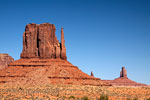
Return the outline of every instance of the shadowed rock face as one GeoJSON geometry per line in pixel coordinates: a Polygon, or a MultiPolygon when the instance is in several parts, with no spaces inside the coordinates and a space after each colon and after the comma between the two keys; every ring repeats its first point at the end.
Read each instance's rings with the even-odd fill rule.
{"type": "Polygon", "coordinates": [[[120,73],[120,79],[122,77],[127,78],[127,72],[125,68],[126,67],[122,67],[122,69],[120,73]]]}
{"type": "Polygon", "coordinates": [[[7,54],[0,54],[0,69],[6,68],[8,65],[9,64],[15,61],[14,60],[14,59],[10,56],[7,54]]]}
{"type": "Polygon", "coordinates": [[[35,24],[34,23],[26,25],[25,31],[23,35],[23,50],[21,54],[21,58],[52,58],[57,59],[55,58],[60,58],[64,60],[66,60],[67,59],[66,54],[65,42],[64,37],[63,29],[61,29],[61,43],[59,43],[55,34],[56,29],[54,25],[54,24],[45,23],[41,24],[35,24]]]}

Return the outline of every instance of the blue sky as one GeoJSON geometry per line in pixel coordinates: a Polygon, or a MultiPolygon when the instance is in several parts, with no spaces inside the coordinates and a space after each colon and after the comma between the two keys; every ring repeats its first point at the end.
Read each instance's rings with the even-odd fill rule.
{"type": "Polygon", "coordinates": [[[150,0],[0,0],[0,53],[7,53],[16,59],[16,60],[20,58],[20,54],[22,50],[22,37],[26,24],[31,23],[36,23],[38,24],[48,22],[56,25],[56,34],[58,39],[60,40],[60,31],[61,27],[64,27],[64,31],[67,51],[67,56],[69,61],[73,64],[77,66],[84,72],[88,74],[93,71],[95,76],[104,79],[113,79],[119,77],[122,65],[126,67],[129,78],[137,82],[145,83],[150,85],[150,20],[150,0]]]}

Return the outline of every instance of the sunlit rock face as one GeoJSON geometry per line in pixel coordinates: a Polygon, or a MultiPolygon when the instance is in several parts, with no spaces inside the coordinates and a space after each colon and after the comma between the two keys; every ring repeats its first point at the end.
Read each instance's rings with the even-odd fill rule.
{"type": "Polygon", "coordinates": [[[35,24],[34,23],[26,25],[25,31],[23,35],[23,50],[21,54],[21,58],[52,58],[56,59],[59,58],[65,60],[67,59],[66,55],[66,51],[65,44],[63,28],[61,30],[61,43],[59,43],[55,34],[56,29],[54,24],[45,23],[41,24],[35,24]]]}

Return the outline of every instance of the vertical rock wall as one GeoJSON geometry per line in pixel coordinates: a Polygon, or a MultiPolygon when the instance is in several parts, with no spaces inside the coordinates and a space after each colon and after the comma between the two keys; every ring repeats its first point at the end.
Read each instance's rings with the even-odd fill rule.
{"type": "Polygon", "coordinates": [[[63,43],[59,43],[59,41],[57,39],[56,34],[55,36],[56,29],[54,25],[54,24],[45,23],[41,24],[35,24],[31,23],[33,24],[28,24],[26,27],[25,31],[23,35],[23,50],[21,54],[21,58],[52,58],[57,59],[55,58],[60,58],[64,60],[66,60],[67,59],[66,54],[66,52],[65,43],[63,30],[61,30],[61,42],[63,43]]]}

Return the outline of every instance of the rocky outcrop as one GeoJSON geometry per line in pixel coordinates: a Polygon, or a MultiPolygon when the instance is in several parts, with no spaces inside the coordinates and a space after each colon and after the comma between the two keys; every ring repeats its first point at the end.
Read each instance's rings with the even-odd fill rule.
{"type": "Polygon", "coordinates": [[[127,78],[127,72],[125,68],[126,67],[122,67],[122,69],[120,73],[120,79],[122,77],[127,78]]]}
{"type": "Polygon", "coordinates": [[[65,42],[64,37],[63,29],[61,29],[61,43],[59,43],[55,34],[56,30],[54,24],[45,23],[41,24],[35,24],[34,23],[26,25],[25,31],[23,35],[23,50],[21,54],[21,58],[52,58],[57,59],[55,58],[60,58],[64,60],[66,60],[67,59],[66,54],[65,42]]]}
{"type": "Polygon", "coordinates": [[[9,64],[15,61],[14,60],[11,56],[10,56],[7,54],[0,54],[0,70],[7,67],[8,65],[9,64]]]}
{"type": "Polygon", "coordinates": [[[55,35],[55,26],[52,24],[45,23],[40,25],[31,23],[33,24],[27,24],[25,31],[23,35],[23,50],[21,54],[21,59],[18,60],[10,64],[6,69],[2,70],[0,70],[0,86],[1,84],[26,85],[36,85],[57,84],[65,84],[86,85],[106,86],[110,86],[110,84],[104,82],[100,79],[93,76],[88,75],[80,70],[77,66],[72,65],[71,63],[67,61],[66,51],[65,44],[63,28],[61,30],[61,42],[60,44],[55,35]]]}
{"type": "Polygon", "coordinates": [[[94,78],[94,74],[91,70],[91,76],[93,76],[94,78]]]}
{"type": "Polygon", "coordinates": [[[104,80],[102,81],[112,84],[110,85],[119,86],[148,86],[146,84],[138,83],[134,81],[133,81],[127,77],[127,72],[125,68],[126,67],[122,67],[122,69],[120,73],[120,77],[113,80],[104,80]]]}

